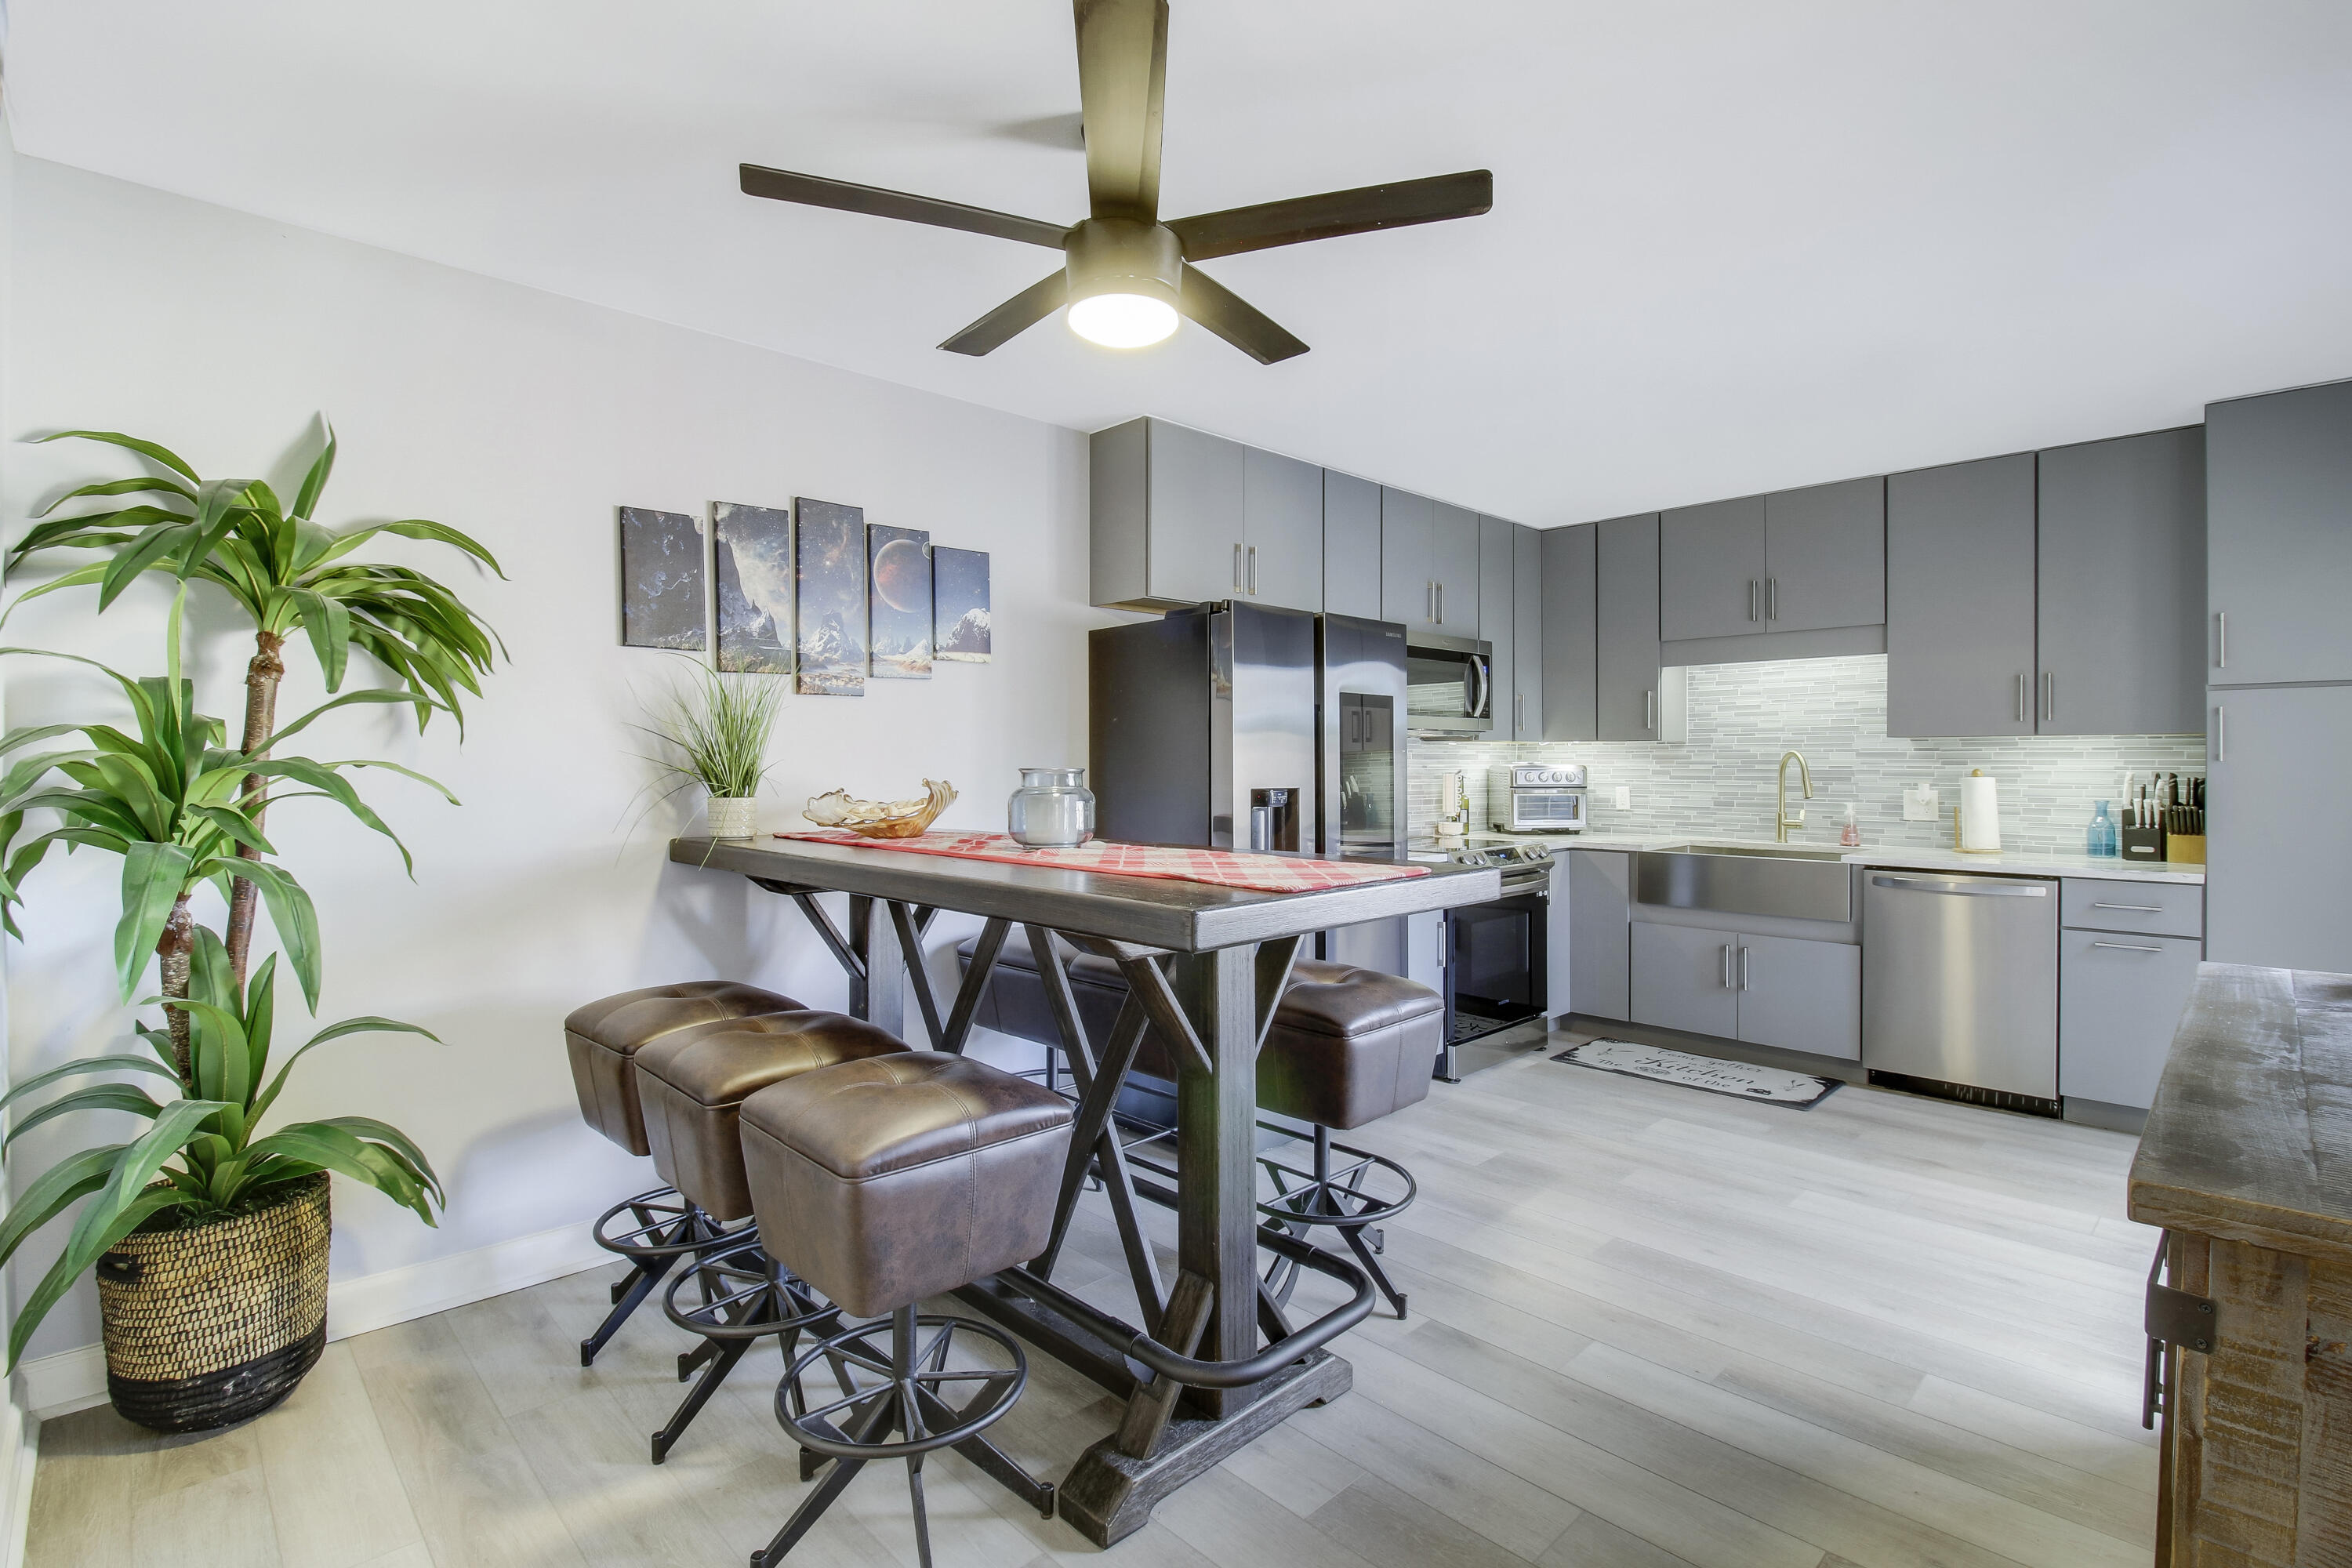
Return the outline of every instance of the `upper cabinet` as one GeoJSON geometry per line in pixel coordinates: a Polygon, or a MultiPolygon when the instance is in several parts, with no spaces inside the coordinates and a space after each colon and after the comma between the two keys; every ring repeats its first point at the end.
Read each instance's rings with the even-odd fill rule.
{"type": "Polygon", "coordinates": [[[1091,439],[1091,602],[1100,606],[1146,610],[1234,598],[1313,612],[1323,608],[1322,470],[1160,419],[1140,419],[1095,434],[1091,439]]]}
{"type": "Polygon", "coordinates": [[[1433,504],[1432,567],[1436,587],[1437,616],[1431,629],[1444,636],[1471,638],[1482,637],[1480,606],[1482,532],[1480,514],[1442,502],[1433,504]]]}
{"type": "Polygon", "coordinates": [[[2205,561],[2205,468],[2203,430],[2190,427],[2042,451],[2038,456],[2038,678],[2036,731],[2043,734],[2199,733],[2203,728],[2205,561]]]}
{"type": "Polygon", "coordinates": [[[1660,584],[1661,516],[1654,513],[1607,521],[1596,525],[1596,701],[1599,741],[1641,741],[1660,739],[1661,710],[1660,584]]]}
{"type": "Polygon", "coordinates": [[[2339,382],[2208,405],[2205,449],[2209,467],[2208,621],[2204,628],[2204,677],[2214,686],[2352,679],[2352,616],[2344,613],[2348,591],[2352,591],[2352,382],[2339,382]]]}
{"type": "Polygon", "coordinates": [[[2035,459],[2027,453],[1889,476],[1885,481],[1886,620],[1889,735],[1915,737],[2017,735],[2034,732],[2029,689],[2035,671],[2035,459]]]}
{"type": "Polygon", "coordinates": [[[1506,740],[1515,737],[1514,699],[1517,689],[1515,664],[1513,574],[1515,568],[1514,525],[1501,519],[1479,516],[1478,588],[1480,616],[1473,636],[1491,645],[1492,739],[1506,740]]]}
{"type": "Polygon", "coordinates": [[[1773,493],[1763,498],[1765,550],[1764,626],[1772,632],[1806,631],[1883,625],[1886,619],[1885,480],[1874,477],[1773,493]]]}
{"type": "Polygon", "coordinates": [[[1541,691],[1537,721],[1539,740],[1586,742],[1599,739],[1597,710],[1597,525],[1589,524],[1544,530],[1539,536],[1541,691]]]}
{"type": "Polygon", "coordinates": [[[1381,488],[1381,619],[1403,624],[1411,631],[1433,631],[1437,622],[1433,535],[1435,505],[1430,499],[1388,487],[1381,488]]]}
{"type": "Polygon", "coordinates": [[[1506,713],[1510,739],[1520,742],[1544,739],[1544,617],[1541,533],[1524,525],[1512,525],[1514,558],[1511,591],[1513,601],[1513,649],[1511,700],[1506,713]]]}
{"type": "Polygon", "coordinates": [[[1323,498],[1323,561],[1324,608],[1327,613],[1377,620],[1381,618],[1381,489],[1378,484],[1334,470],[1325,470],[1323,498]]]}
{"type": "Polygon", "coordinates": [[[1765,630],[1767,560],[1765,499],[1759,496],[1670,510],[1658,515],[1660,626],[1664,640],[1684,640],[1753,634],[1765,630]]]}
{"type": "Polygon", "coordinates": [[[1666,510],[1660,517],[1661,629],[1665,642],[1883,625],[1885,619],[1884,480],[1873,478],[1666,510]]]}

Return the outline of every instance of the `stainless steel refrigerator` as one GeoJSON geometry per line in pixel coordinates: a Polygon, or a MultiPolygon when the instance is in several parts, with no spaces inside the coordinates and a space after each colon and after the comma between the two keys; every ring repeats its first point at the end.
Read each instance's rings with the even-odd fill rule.
{"type": "Polygon", "coordinates": [[[1097,629],[1089,634],[1090,784],[1098,798],[1098,831],[1115,840],[1385,858],[1402,854],[1405,816],[1405,642],[1402,626],[1230,602],[1171,612],[1159,620],[1097,629]]]}

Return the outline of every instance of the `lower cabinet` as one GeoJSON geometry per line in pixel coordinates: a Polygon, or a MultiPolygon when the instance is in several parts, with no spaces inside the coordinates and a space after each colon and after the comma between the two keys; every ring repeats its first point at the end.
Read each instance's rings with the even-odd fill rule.
{"type": "Polygon", "coordinates": [[[2060,931],[2060,1095],[2143,1110],[2150,1106],[2177,1028],[2197,978],[2202,943],[2197,939],[2069,929],[2060,931]]]}
{"type": "Polygon", "coordinates": [[[1848,943],[1751,935],[1732,931],[1635,921],[1631,924],[1630,1021],[1810,1054],[1860,1058],[1861,963],[1859,947],[1848,943]]]}
{"type": "Polygon", "coordinates": [[[1566,1007],[1554,996],[1552,1012],[1569,1011],[1622,1022],[1629,1017],[1629,952],[1632,855],[1626,851],[1572,850],[1555,857],[1566,862],[1570,981],[1566,1007]]]}

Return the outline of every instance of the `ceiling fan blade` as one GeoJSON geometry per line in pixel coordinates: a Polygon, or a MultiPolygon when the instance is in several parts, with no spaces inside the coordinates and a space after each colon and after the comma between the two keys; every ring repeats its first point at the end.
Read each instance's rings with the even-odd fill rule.
{"type": "Polygon", "coordinates": [[[1160,174],[1168,13],[1167,0],[1074,0],[1082,110],[1092,216],[1156,220],[1160,174]]]}
{"type": "Polygon", "coordinates": [[[1067,228],[1062,226],[948,201],[746,163],[740,168],[740,187],[745,194],[771,199],[857,213],[982,234],[1057,249],[1063,247],[1067,228]]]}
{"type": "Polygon", "coordinates": [[[1183,314],[1263,363],[1274,363],[1308,352],[1308,345],[1205,274],[1187,265],[1181,277],[1180,296],[1183,314]]]}
{"type": "Polygon", "coordinates": [[[1482,215],[1492,209],[1493,184],[1490,171],[1479,170],[1274,202],[1171,221],[1168,226],[1177,235],[1186,260],[1192,261],[1362,232],[1482,215]]]}
{"type": "Polygon", "coordinates": [[[1066,302],[1068,288],[1067,272],[1058,270],[1004,302],[938,346],[944,350],[973,356],[982,356],[1051,314],[1066,302]]]}

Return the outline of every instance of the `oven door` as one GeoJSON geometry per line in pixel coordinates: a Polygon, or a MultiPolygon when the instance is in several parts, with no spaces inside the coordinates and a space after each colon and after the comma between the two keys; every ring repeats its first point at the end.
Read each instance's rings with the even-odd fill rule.
{"type": "Polygon", "coordinates": [[[1507,821],[1499,825],[1504,831],[1527,832],[1581,833],[1586,826],[1586,794],[1581,790],[1540,787],[1509,790],[1506,808],[1507,821]]]}
{"type": "Polygon", "coordinates": [[[1473,640],[1409,633],[1407,638],[1407,729],[1412,731],[1476,734],[1493,730],[1491,644],[1473,640]]]}

